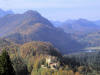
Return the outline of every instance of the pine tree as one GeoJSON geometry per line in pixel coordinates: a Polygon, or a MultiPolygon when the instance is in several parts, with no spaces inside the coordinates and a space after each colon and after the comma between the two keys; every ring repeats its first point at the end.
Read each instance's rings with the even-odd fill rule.
{"type": "Polygon", "coordinates": [[[4,49],[0,57],[0,75],[15,75],[15,72],[13,67],[9,56],[7,51],[5,50],[4,49]]]}

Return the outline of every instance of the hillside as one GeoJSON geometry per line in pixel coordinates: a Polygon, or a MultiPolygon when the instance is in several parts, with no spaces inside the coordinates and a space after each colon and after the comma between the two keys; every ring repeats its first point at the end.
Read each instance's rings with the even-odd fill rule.
{"type": "Polygon", "coordinates": [[[15,45],[13,42],[3,39],[0,38],[0,51],[4,48],[12,46],[16,46],[15,45]]]}
{"type": "Polygon", "coordinates": [[[0,39],[0,47],[3,47],[4,45],[4,47],[11,44],[11,43],[6,40],[2,39],[0,39]]]}
{"type": "Polygon", "coordinates": [[[29,11],[26,12],[22,14],[18,14],[8,15],[2,18],[0,18],[0,36],[3,37],[5,36],[5,38],[10,39],[10,40],[16,42],[14,43],[22,44],[26,42],[35,41],[44,41],[52,43],[54,46],[60,50],[62,50],[59,52],[65,53],[74,52],[76,49],[77,51],[81,48],[83,48],[83,46],[79,43],[73,39],[72,39],[70,35],[66,33],[62,30],[58,29],[60,28],[55,28],[48,20],[41,16],[38,12],[29,10],[29,11]]]}
{"type": "Polygon", "coordinates": [[[45,56],[52,56],[61,57],[62,56],[61,53],[57,50],[58,49],[54,47],[51,43],[47,42],[36,41],[25,43],[21,45],[16,44],[10,41],[4,39],[0,39],[0,49],[2,50],[3,49],[7,49],[7,50],[11,57],[13,55],[19,56],[19,54],[22,58],[31,58],[33,56],[42,56],[40,55],[45,56]],[[17,53],[18,55],[16,55],[17,53]]]}
{"type": "Polygon", "coordinates": [[[89,34],[82,37],[84,38],[79,38],[80,42],[84,42],[87,43],[87,46],[92,47],[98,47],[99,46],[100,48],[100,31],[98,32],[91,33],[89,34]]]}
{"type": "Polygon", "coordinates": [[[26,43],[21,46],[20,49],[20,53],[23,58],[29,57],[28,58],[31,56],[41,55],[45,56],[46,54],[48,57],[48,55],[52,56],[61,57],[60,51],[59,53],[58,50],[56,48],[55,49],[51,43],[43,42],[38,41],[34,41],[32,42],[26,43]]]}

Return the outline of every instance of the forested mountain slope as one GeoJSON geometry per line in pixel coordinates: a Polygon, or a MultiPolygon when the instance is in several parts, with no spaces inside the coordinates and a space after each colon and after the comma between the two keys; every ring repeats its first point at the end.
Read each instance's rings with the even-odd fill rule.
{"type": "Polygon", "coordinates": [[[64,53],[73,52],[76,50],[79,51],[77,50],[81,50],[79,49],[84,47],[83,46],[75,40],[72,38],[71,37],[71,36],[58,28],[54,27],[46,18],[42,17],[39,13],[35,11],[30,10],[22,14],[16,14],[8,15],[2,18],[0,18],[0,36],[2,37],[6,36],[4,37],[10,40],[15,42],[16,43],[22,44],[26,42],[35,41],[33,40],[38,41],[44,41],[52,43],[52,44],[60,50],[63,50],[60,52],[64,53]]]}

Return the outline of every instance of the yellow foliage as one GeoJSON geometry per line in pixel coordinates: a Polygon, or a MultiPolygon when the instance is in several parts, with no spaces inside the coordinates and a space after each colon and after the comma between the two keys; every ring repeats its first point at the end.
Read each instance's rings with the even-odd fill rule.
{"type": "Polygon", "coordinates": [[[82,75],[78,72],[76,72],[75,75],[82,75]]]}

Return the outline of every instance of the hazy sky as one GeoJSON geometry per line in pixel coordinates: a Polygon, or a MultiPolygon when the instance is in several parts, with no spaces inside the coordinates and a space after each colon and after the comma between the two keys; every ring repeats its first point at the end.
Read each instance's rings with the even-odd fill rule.
{"type": "Polygon", "coordinates": [[[63,20],[61,21],[68,19],[72,19],[85,18],[91,20],[97,20],[99,19],[100,21],[100,0],[0,0],[0,8],[7,10],[14,10],[16,12],[23,12],[30,9],[39,11],[42,15],[51,20],[63,20]]]}

